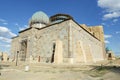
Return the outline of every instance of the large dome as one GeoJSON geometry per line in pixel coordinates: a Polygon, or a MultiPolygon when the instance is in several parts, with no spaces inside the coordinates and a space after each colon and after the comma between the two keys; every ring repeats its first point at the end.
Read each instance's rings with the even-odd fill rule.
{"type": "Polygon", "coordinates": [[[30,25],[33,24],[37,23],[48,24],[49,22],[49,18],[44,12],[40,11],[39,11],[35,13],[34,13],[31,18],[30,21],[30,25]]]}

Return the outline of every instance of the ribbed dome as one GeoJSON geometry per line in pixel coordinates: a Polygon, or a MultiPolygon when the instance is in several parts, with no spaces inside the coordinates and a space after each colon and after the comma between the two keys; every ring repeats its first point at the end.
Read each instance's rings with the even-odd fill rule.
{"type": "Polygon", "coordinates": [[[106,47],[106,51],[110,51],[112,50],[108,47],[106,47]]]}
{"type": "Polygon", "coordinates": [[[34,13],[30,20],[30,24],[35,23],[39,23],[48,24],[49,22],[49,18],[44,12],[40,11],[39,11],[35,13],[34,13]]]}

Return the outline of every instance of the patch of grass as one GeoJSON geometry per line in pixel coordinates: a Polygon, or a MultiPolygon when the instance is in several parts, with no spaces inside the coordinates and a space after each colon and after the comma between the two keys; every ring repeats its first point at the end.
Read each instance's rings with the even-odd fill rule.
{"type": "Polygon", "coordinates": [[[58,72],[62,73],[66,71],[65,70],[61,70],[58,72]]]}
{"type": "Polygon", "coordinates": [[[77,69],[79,70],[75,69],[70,70],[73,72],[81,72],[82,70],[77,69]]]}
{"type": "Polygon", "coordinates": [[[46,70],[43,72],[48,73],[56,73],[56,71],[52,70],[46,70]]]}
{"type": "Polygon", "coordinates": [[[82,69],[78,68],[70,68],[69,71],[74,72],[79,72],[84,71],[82,69]]]}
{"type": "Polygon", "coordinates": [[[45,72],[51,72],[49,70],[45,70],[45,72]]]}
{"type": "Polygon", "coordinates": [[[51,71],[52,73],[56,73],[56,71],[51,71]]]}
{"type": "Polygon", "coordinates": [[[50,78],[50,80],[58,80],[55,78],[50,78]]]}
{"type": "Polygon", "coordinates": [[[38,70],[36,71],[34,71],[34,73],[41,72],[43,71],[38,70]]]}
{"type": "Polygon", "coordinates": [[[99,68],[93,71],[90,71],[88,72],[90,76],[95,77],[101,77],[108,72],[108,69],[104,67],[99,67],[99,68]]]}
{"type": "Polygon", "coordinates": [[[2,69],[2,66],[0,64],[0,69],[2,69]]]}

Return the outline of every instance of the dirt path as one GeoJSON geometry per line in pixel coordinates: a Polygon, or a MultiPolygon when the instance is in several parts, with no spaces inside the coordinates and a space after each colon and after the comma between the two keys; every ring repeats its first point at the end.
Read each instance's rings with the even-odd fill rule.
{"type": "Polygon", "coordinates": [[[56,70],[52,69],[53,70],[49,69],[45,69],[33,70],[28,72],[22,71],[24,70],[9,69],[4,69],[0,71],[2,72],[0,73],[2,73],[0,77],[0,80],[119,80],[120,78],[119,74],[120,76],[120,74],[112,72],[109,72],[109,71],[105,73],[102,73],[105,75],[99,75],[96,73],[89,73],[86,71],[73,70],[55,69],[56,70]]]}
{"type": "Polygon", "coordinates": [[[6,65],[0,64],[4,66],[0,69],[1,74],[0,79],[1,80],[120,80],[120,74],[119,69],[120,69],[119,65],[118,67],[112,67],[110,66],[106,67],[102,67],[102,69],[98,68],[94,70],[91,70],[89,69],[94,67],[84,66],[59,66],[59,67],[55,65],[49,66],[51,65],[30,65],[30,71],[26,72],[24,70],[24,66],[17,66],[17,67],[13,65],[6,65]]]}

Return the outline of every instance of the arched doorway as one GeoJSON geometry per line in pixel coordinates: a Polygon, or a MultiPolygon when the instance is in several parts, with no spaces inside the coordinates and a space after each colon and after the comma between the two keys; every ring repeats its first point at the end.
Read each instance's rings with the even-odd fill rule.
{"type": "Polygon", "coordinates": [[[20,57],[21,59],[19,60],[24,61],[26,60],[27,48],[27,40],[22,40],[21,44],[20,57]]]}
{"type": "Polygon", "coordinates": [[[108,60],[111,60],[112,58],[112,54],[110,53],[108,53],[108,60]]]}
{"type": "Polygon", "coordinates": [[[56,45],[57,44],[53,43],[53,49],[52,53],[51,62],[52,64],[54,62],[54,58],[56,45]]]}

